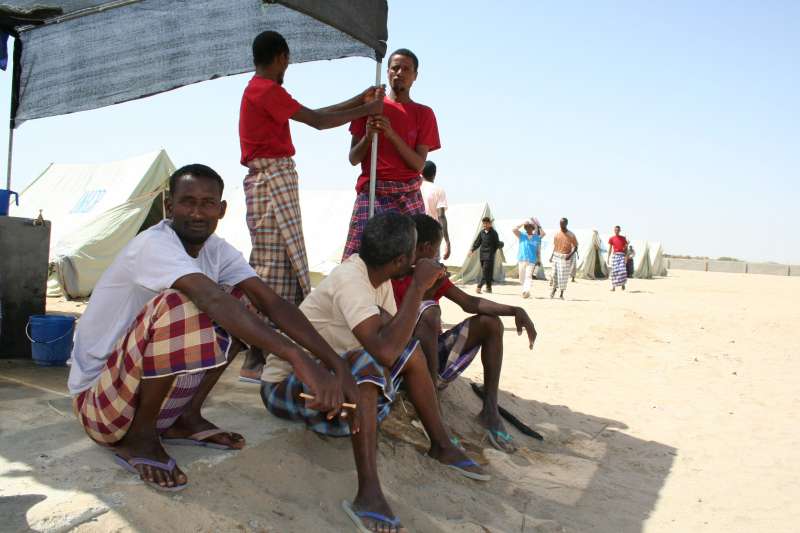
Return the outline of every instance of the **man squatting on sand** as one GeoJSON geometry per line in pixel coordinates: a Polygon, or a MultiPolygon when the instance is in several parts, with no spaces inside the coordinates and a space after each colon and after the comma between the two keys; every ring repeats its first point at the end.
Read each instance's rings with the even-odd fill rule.
{"type": "MultiPolygon", "coordinates": [[[[497,399],[503,354],[503,338],[504,328],[499,316],[514,316],[518,335],[525,329],[531,350],[536,337],[534,325],[526,312],[522,308],[504,305],[482,298],[468,295],[443,276],[424,294],[414,335],[419,340],[427,360],[429,372],[438,390],[442,390],[468,367],[480,349],[484,373],[484,405],[477,419],[487,430],[488,441],[496,448],[511,454],[516,450],[511,437],[505,430],[498,408],[497,399]],[[442,332],[441,313],[439,302],[443,296],[459,305],[462,310],[473,315],[447,331],[442,332]]],[[[442,226],[435,220],[427,215],[413,215],[417,231],[416,262],[432,259],[437,254],[443,238],[442,226]]],[[[396,303],[401,306],[414,279],[410,274],[402,278],[392,280],[396,303]]]]}
{"type": "Polygon", "coordinates": [[[403,301],[397,308],[390,281],[407,275],[415,263],[416,233],[414,222],[409,216],[385,212],[367,221],[362,235],[360,252],[352,255],[333,270],[301,304],[300,310],[349,367],[358,385],[359,401],[356,420],[348,419],[350,425],[339,418],[329,419],[312,406],[306,405],[298,398],[307,387],[286,361],[270,355],[267,359],[261,392],[266,408],[277,417],[302,421],[312,430],[330,436],[350,436],[358,475],[358,492],[352,502],[343,502],[344,509],[357,525],[361,524],[370,531],[398,531],[401,527],[382,492],[377,469],[377,425],[388,415],[401,383],[405,384],[408,396],[431,440],[428,456],[467,477],[483,481],[490,479],[481,468],[452,443],[442,422],[434,386],[423,351],[413,335],[423,295],[446,273],[441,266],[428,258],[417,261],[403,301]]]}
{"type": "Polygon", "coordinates": [[[213,233],[227,205],[222,199],[223,180],[212,168],[194,163],[176,170],[169,179],[168,219],[139,234],[125,246],[99,280],[77,329],[69,380],[75,414],[92,440],[112,448],[116,462],[156,489],[174,491],[187,487],[187,477],[163,448],[162,443],[198,445],[226,449],[241,449],[246,443],[241,435],[220,429],[201,415],[202,404],[226,367],[246,343],[277,355],[288,364],[316,400],[309,406],[336,417],[343,402],[358,402],[358,389],[347,367],[295,306],[281,298],[263,282],[239,252],[213,233]],[[263,320],[270,319],[285,335],[280,335],[263,320]],[[315,354],[322,364],[317,364],[300,346],[315,354]]]}
{"type": "MultiPolygon", "coordinates": [[[[283,87],[284,77],[289,64],[290,50],[284,38],[274,31],[264,31],[253,41],[253,59],[255,71],[242,96],[239,124],[241,163],[249,169],[244,183],[247,211],[246,217],[252,244],[250,263],[261,278],[282,298],[297,306],[311,290],[306,251],[303,237],[297,175],[293,158],[295,151],[290,132],[289,119],[302,122],[320,130],[340,126],[365,115],[380,113],[383,107],[383,89],[372,87],[344,102],[316,110],[308,109],[293,99],[283,87]]],[[[248,352],[240,374],[244,380],[258,382],[264,362],[263,354],[254,347],[248,352]]]]}
{"type": "Polygon", "coordinates": [[[426,212],[420,190],[421,184],[420,174],[429,152],[441,148],[436,118],[431,108],[411,100],[410,91],[417,77],[419,64],[417,56],[408,49],[397,49],[389,58],[387,76],[391,93],[383,99],[382,114],[354,121],[349,128],[352,136],[349,160],[352,165],[361,164],[361,172],[356,185],[357,194],[342,260],[359,251],[361,235],[368,218],[370,167],[370,157],[373,133],[378,132],[378,152],[377,156],[375,214],[391,211],[409,215],[426,212]]]}

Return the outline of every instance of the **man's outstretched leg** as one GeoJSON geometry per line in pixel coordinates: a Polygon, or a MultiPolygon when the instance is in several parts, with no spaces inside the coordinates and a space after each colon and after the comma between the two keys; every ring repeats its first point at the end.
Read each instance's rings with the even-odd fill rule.
{"type": "Polygon", "coordinates": [[[359,517],[366,528],[371,531],[388,532],[393,533],[406,531],[401,525],[393,526],[375,516],[371,517],[365,513],[374,513],[385,517],[390,520],[394,519],[393,512],[382,492],[377,469],[377,403],[378,387],[371,383],[361,383],[359,387],[359,398],[358,415],[360,419],[360,430],[351,436],[352,444],[358,479],[358,491],[352,503],[352,509],[359,517]]]}
{"type": "Polygon", "coordinates": [[[431,446],[428,454],[433,458],[446,465],[453,467],[468,477],[484,481],[490,479],[481,467],[467,457],[461,450],[454,446],[448,436],[442,421],[439,405],[435,399],[436,395],[421,348],[417,347],[405,365],[401,373],[406,384],[409,397],[431,441],[431,446]]]}
{"type": "MultiPolygon", "coordinates": [[[[128,430],[122,439],[113,445],[116,453],[125,460],[129,462],[133,459],[144,459],[161,463],[166,463],[171,459],[163,447],[156,427],[158,416],[164,401],[172,387],[175,376],[167,376],[162,378],[148,379],[143,379],[139,385],[138,398],[138,403],[134,417],[128,430]]],[[[186,484],[188,480],[185,474],[176,466],[171,472],[145,464],[140,464],[133,467],[139,472],[141,479],[147,482],[170,488],[186,484]]]]}

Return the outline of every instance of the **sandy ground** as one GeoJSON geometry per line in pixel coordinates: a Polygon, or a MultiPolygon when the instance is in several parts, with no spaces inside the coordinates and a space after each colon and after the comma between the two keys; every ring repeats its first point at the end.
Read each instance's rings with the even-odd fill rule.
{"type": "MultiPolygon", "coordinates": [[[[535,299],[520,300],[516,283],[496,287],[492,299],[526,306],[541,333],[533,352],[529,352],[508,321],[501,404],[546,436],[543,444],[512,431],[522,449],[511,457],[490,449],[483,454],[494,480],[482,485],[447,471],[418,451],[422,436],[398,418],[383,429],[379,447],[380,473],[388,498],[411,532],[564,532],[795,532],[800,521],[797,480],[800,475],[800,430],[794,419],[800,407],[797,377],[800,373],[800,278],[673,271],[668,279],[632,280],[627,293],[610,293],[607,283],[581,280],[569,287],[566,301],[544,299],[545,283],[534,284],[535,299]]],[[[209,400],[208,417],[248,436],[248,449],[238,453],[179,447],[169,449],[190,476],[191,487],[176,496],[151,491],[114,466],[106,451],[90,443],[70,414],[70,401],[65,392],[65,369],[42,369],[22,362],[0,361],[0,531],[256,531],[289,532],[353,530],[338,504],[355,493],[356,482],[352,457],[347,440],[323,440],[310,432],[267,415],[253,387],[236,382],[230,370],[209,400]]],[[[478,364],[443,394],[446,420],[474,451],[480,449],[481,433],[472,418],[480,406],[467,381],[482,379],[478,364]]],[[[464,314],[445,303],[444,321],[455,324],[464,314]]],[[[80,306],[67,301],[51,309],[80,312],[80,306]]]]}

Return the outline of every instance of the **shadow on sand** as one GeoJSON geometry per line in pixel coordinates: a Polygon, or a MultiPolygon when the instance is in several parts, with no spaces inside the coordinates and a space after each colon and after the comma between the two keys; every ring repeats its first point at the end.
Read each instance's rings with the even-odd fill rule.
{"type": "MultiPolygon", "coordinates": [[[[210,398],[206,416],[248,436],[248,448],[238,453],[186,447],[168,448],[189,475],[191,486],[177,495],[162,494],[148,488],[112,464],[109,452],[91,443],[72,416],[62,392],[66,369],[44,369],[38,377],[53,393],[0,379],[0,474],[5,493],[0,500],[0,517],[9,531],[39,530],[50,516],[61,516],[68,530],[84,523],[88,532],[133,527],[141,531],[175,530],[186,531],[351,531],[351,524],[339,507],[342,499],[351,499],[357,487],[349,439],[318,439],[312,432],[278,421],[263,410],[256,387],[234,382],[236,372],[229,370],[210,398]],[[96,511],[86,514],[86,504],[73,509],[60,491],[72,492],[89,499],[96,511]]],[[[410,425],[390,435],[383,429],[379,442],[379,468],[384,490],[396,513],[412,531],[438,532],[563,531],[638,533],[653,510],[676,453],[675,448],[627,435],[625,423],[501,392],[500,404],[546,437],[543,443],[509,429],[520,449],[510,456],[489,448],[485,453],[493,479],[483,484],[463,478],[418,451],[421,433],[410,425]]],[[[482,405],[465,379],[459,379],[442,393],[445,421],[469,449],[487,445],[482,430],[474,418],[482,405]]],[[[21,373],[3,363],[0,374],[17,378],[21,373]]]]}

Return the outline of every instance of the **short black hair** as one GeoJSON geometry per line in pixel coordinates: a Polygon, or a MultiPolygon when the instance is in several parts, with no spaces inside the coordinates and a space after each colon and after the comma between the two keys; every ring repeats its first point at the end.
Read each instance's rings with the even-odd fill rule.
{"type": "Polygon", "coordinates": [[[264,31],[255,38],[252,45],[253,57],[253,62],[255,66],[263,65],[264,66],[271,64],[278,56],[284,53],[289,54],[289,48],[287,43],[283,36],[279,33],[274,31],[264,31]]]}
{"type": "Polygon", "coordinates": [[[427,160],[424,165],[422,172],[423,177],[427,178],[431,178],[435,176],[437,171],[437,167],[433,161],[427,160]]]}
{"type": "Polygon", "coordinates": [[[415,223],[411,217],[394,212],[389,212],[376,215],[368,221],[363,231],[359,254],[362,260],[369,266],[375,268],[384,266],[399,256],[412,254],[415,247],[415,223]]]}
{"type": "Polygon", "coordinates": [[[196,163],[183,166],[176,170],[169,178],[169,187],[170,197],[174,194],[178,178],[179,178],[185,175],[190,175],[194,177],[211,179],[217,182],[220,192],[220,196],[221,198],[224,188],[224,182],[221,176],[216,171],[205,165],[196,163]]]}
{"type": "Polygon", "coordinates": [[[399,48],[392,53],[389,57],[389,62],[394,55],[401,55],[410,58],[414,64],[414,68],[415,72],[419,70],[419,61],[417,56],[410,50],[406,48],[399,48]]]}
{"type": "Polygon", "coordinates": [[[415,214],[411,216],[415,223],[417,232],[417,245],[425,243],[434,243],[443,238],[443,229],[441,225],[438,221],[426,214],[415,214]]]}
{"type": "Polygon", "coordinates": [[[491,223],[492,221],[492,219],[491,218],[487,216],[482,218],[482,222],[487,222],[491,223]]]}

